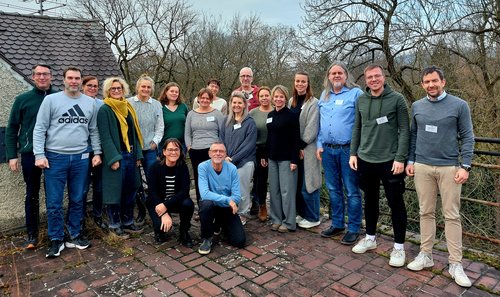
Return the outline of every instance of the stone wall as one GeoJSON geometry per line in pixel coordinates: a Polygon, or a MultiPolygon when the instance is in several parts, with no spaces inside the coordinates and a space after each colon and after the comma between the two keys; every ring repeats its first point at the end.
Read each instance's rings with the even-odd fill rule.
{"type": "MultiPolygon", "coordinates": [[[[9,170],[8,163],[0,163],[0,235],[9,232],[21,229],[24,225],[24,196],[25,190],[22,172],[13,172],[9,170]]],[[[16,72],[12,70],[9,64],[0,59],[0,126],[5,127],[8,121],[9,115],[15,96],[32,88],[32,86],[20,75],[16,72]]],[[[44,201],[41,201],[41,206],[44,206],[44,201]]]]}

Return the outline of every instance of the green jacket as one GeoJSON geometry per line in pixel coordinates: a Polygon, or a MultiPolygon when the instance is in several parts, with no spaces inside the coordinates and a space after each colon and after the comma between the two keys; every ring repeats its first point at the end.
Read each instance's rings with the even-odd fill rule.
{"type": "MultiPolygon", "coordinates": [[[[104,104],[99,110],[97,118],[97,124],[101,140],[102,154],[102,173],[103,195],[103,204],[120,204],[122,188],[122,174],[121,170],[114,170],[110,168],[112,164],[122,159],[122,154],[120,132],[117,119],[114,113],[110,107],[104,104]]],[[[133,147],[133,153],[138,161],[143,158],[141,146],[134,128],[133,147]]],[[[136,182],[135,186],[138,188],[141,182],[141,177],[139,167],[136,167],[136,182]]]]}
{"type": "Polygon", "coordinates": [[[57,92],[51,86],[48,91],[41,90],[35,87],[31,90],[23,93],[16,97],[11,110],[5,133],[5,138],[6,154],[7,160],[18,158],[18,153],[26,153],[33,152],[33,131],[36,121],[37,114],[41,104],[45,96],[57,92]]]}
{"type": "Polygon", "coordinates": [[[393,90],[386,83],[383,93],[377,97],[372,97],[368,88],[359,98],[356,105],[355,123],[353,128],[350,152],[351,155],[356,155],[366,162],[375,163],[380,163],[394,160],[400,162],[405,162],[407,158],[409,142],[409,118],[408,109],[403,95],[393,90]]]}

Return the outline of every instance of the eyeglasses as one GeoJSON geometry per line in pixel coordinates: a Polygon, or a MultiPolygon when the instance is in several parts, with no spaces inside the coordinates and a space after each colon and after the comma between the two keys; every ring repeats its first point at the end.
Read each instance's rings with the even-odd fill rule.
{"type": "Polygon", "coordinates": [[[384,75],[379,74],[375,74],[377,75],[374,75],[366,77],[367,82],[368,81],[378,79],[379,79],[384,75]]]}
{"type": "Polygon", "coordinates": [[[167,148],[166,151],[170,153],[176,153],[180,151],[180,149],[178,148],[167,148]]]}
{"type": "Polygon", "coordinates": [[[226,152],[226,150],[218,149],[214,149],[209,151],[212,151],[210,152],[217,153],[222,153],[222,154],[226,152]]]}
{"type": "Polygon", "coordinates": [[[86,84],[88,85],[84,85],[88,88],[98,88],[98,85],[86,84]]]}
{"type": "Polygon", "coordinates": [[[120,91],[122,91],[122,87],[111,87],[110,90],[115,92],[120,91]]]}
{"type": "Polygon", "coordinates": [[[240,75],[240,78],[252,78],[252,76],[250,75],[240,75]]]}
{"type": "Polygon", "coordinates": [[[37,77],[47,77],[51,76],[51,73],[49,72],[38,72],[34,73],[34,76],[37,77]]]}

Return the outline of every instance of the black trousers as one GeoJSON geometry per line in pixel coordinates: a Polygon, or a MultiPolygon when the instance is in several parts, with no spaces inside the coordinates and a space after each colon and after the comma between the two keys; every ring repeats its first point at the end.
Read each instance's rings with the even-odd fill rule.
{"type": "Polygon", "coordinates": [[[365,207],[366,233],[370,235],[375,235],[377,223],[379,215],[380,181],[382,182],[389,206],[391,210],[391,216],[394,235],[394,239],[396,243],[404,243],[407,223],[407,214],[403,197],[405,189],[405,172],[394,176],[391,170],[394,161],[379,163],[371,163],[364,161],[358,157],[358,162],[359,184],[364,193],[365,207]]]}
{"type": "Polygon", "coordinates": [[[191,163],[193,170],[195,185],[196,196],[198,207],[200,206],[200,194],[198,184],[198,165],[204,161],[208,160],[209,159],[209,155],[208,154],[209,148],[205,148],[207,149],[190,149],[189,152],[191,163]]]}
{"type": "MultiPolygon", "coordinates": [[[[180,217],[180,222],[179,229],[181,232],[185,231],[189,231],[191,225],[191,221],[194,211],[194,203],[188,196],[179,203],[171,206],[167,209],[168,214],[175,213],[179,213],[180,217]]],[[[154,232],[158,235],[161,231],[160,229],[161,225],[161,218],[157,214],[155,210],[156,204],[150,200],[146,200],[146,205],[150,215],[153,224],[154,232]]]]}
{"type": "Polygon", "coordinates": [[[268,186],[268,167],[263,167],[261,164],[261,159],[265,156],[264,152],[265,148],[261,147],[257,147],[256,154],[256,167],[254,173],[254,197],[256,198],[259,205],[265,205],[266,201],[268,186]]]}
{"type": "Polygon", "coordinates": [[[214,226],[217,225],[222,227],[222,231],[228,240],[228,244],[242,249],[245,245],[246,239],[246,235],[242,224],[238,214],[233,214],[230,207],[218,207],[213,201],[203,200],[200,203],[200,209],[199,213],[200,217],[201,233],[201,239],[207,239],[212,237],[214,233],[214,226]]]}
{"type": "Polygon", "coordinates": [[[26,187],[25,202],[25,213],[27,233],[33,236],[38,236],[39,228],[39,194],[41,185],[41,181],[42,169],[35,166],[35,157],[33,153],[21,153],[21,163],[23,176],[25,183],[26,187]]]}

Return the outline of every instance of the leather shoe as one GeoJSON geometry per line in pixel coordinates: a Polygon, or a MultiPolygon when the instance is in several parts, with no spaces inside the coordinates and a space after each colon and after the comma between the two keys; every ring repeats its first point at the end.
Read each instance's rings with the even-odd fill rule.
{"type": "Polygon", "coordinates": [[[355,243],[358,239],[359,237],[359,233],[351,232],[348,231],[343,237],[341,241],[341,244],[347,245],[351,245],[355,243]]]}
{"type": "Polygon", "coordinates": [[[193,243],[191,238],[188,232],[189,231],[181,231],[180,233],[179,240],[183,246],[188,247],[186,248],[191,248],[193,247],[193,243]]]}
{"type": "Polygon", "coordinates": [[[327,238],[331,238],[332,237],[340,234],[344,232],[344,229],[342,228],[336,228],[331,226],[327,229],[322,231],[321,233],[321,237],[327,238]]]}

